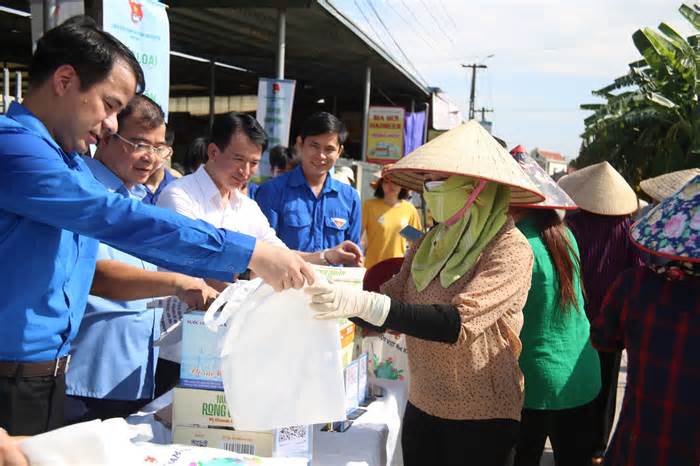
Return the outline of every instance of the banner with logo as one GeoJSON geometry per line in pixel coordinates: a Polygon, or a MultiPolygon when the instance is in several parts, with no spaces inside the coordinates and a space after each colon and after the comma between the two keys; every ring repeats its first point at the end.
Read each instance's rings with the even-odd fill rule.
{"type": "Polygon", "coordinates": [[[282,80],[267,78],[260,78],[259,80],[256,118],[266,131],[268,138],[268,151],[263,155],[260,165],[258,175],[262,177],[271,177],[271,167],[269,161],[269,149],[277,145],[288,146],[291,120],[295,89],[295,80],[282,80]]]}
{"type": "Polygon", "coordinates": [[[367,151],[366,157],[368,162],[373,163],[385,164],[394,162],[401,158],[404,154],[404,126],[405,110],[400,107],[369,107],[367,151]]]}
{"type": "Polygon", "coordinates": [[[144,71],[146,86],[144,94],[151,98],[161,106],[167,118],[169,98],[169,76],[170,68],[169,64],[170,50],[169,23],[165,5],[153,0],[103,0],[103,29],[116,37],[126,45],[132,51],[139,61],[144,71]]]}

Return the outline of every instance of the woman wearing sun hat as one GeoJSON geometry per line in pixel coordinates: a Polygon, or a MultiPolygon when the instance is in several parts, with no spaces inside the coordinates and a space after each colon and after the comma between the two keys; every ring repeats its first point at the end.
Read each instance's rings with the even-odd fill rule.
{"type": "Polygon", "coordinates": [[[400,160],[386,171],[385,176],[402,187],[424,192],[425,200],[438,224],[408,253],[399,273],[382,287],[384,295],[338,286],[317,286],[306,288],[312,296],[312,307],[320,318],[359,317],[356,322],[382,330],[395,330],[406,334],[410,373],[409,400],[403,420],[402,446],[405,465],[510,465],[517,436],[522,405],[523,379],[517,362],[521,346],[518,336],[522,325],[522,310],[530,285],[532,266],[532,253],[526,239],[515,227],[508,213],[509,203],[537,203],[544,198],[511,157],[477,122],[471,121],[447,132],[400,160]]]}
{"type": "Polygon", "coordinates": [[[384,260],[399,257],[404,257],[408,244],[407,240],[399,234],[403,228],[410,225],[417,230],[421,229],[420,217],[415,207],[408,200],[408,190],[397,185],[381,175],[381,171],[374,173],[374,178],[370,184],[374,190],[375,198],[365,201],[362,207],[362,225],[363,237],[366,233],[367,243],[365,250],[365,267],[369,268],[384,260]]]}
{"type": "Polygon", "coordinates": [[[642,180],[640,184],[641,189],[657,203],[672,195],[692,179],[700,174],[700,169],[695,168],[682,170],[663,174],[655,177],[642,180]]]}
{"type": "MultiPolygon", "coordinates": [[[[583,286],[585,293],[585,311],[591,323],[598,314],[604,297],[610,285],[625,269],[641,264],[641,253],[631,243],[628,236],[632,221],[632,215],[638,207],[636,194],[626,181],[607,161],[578,170],[559,179],[559,186],[578,204],[579,210],[566,216],[566,223],[576,238],[580,251],[583,286]]],[[[614,421],[617,393],[617,382],[619,374],[622,351],[610,353],[599,353],[601,369],[601,390],[596,402],[596,449],[592,464],[600,464],[608,442],[614,421]]]]}
{"type": "Polygon", "coordinates": [[[600,390],[600,365],[598,356],[589,341],[589,325],[584,308],[578,247],[575,239],[554,209],[571,210],[578,208],[574,202],[520,145],[510,152],[523,170],[546,197],[543,202],[510,208],[518,229],[524,234],[533,250],[534,260],[531,286],[523,312],[524,322],[520,337],[523,347],[519,362],[525,378],[524,405],[515,461],[516,466],[539,466],[547,437],[550,438],[556,465],[589,466],[595,447],[595,440],[593,436],[595,418],[594,401],[600,390]]]}
{"type": "Polygon", "coordinates": [[[624,272],[612,286],[591,329],[593,345],[604,351],[618,351],[625,348],[628,354],[627,383],[619,421],[605,457],[605,464],[612,466],[697,466],[700,462],[700,361],[700,176],[696,176],[673,196],[664,200],[632,227],[631,236],[634,246],[661,259],[664,263],[637,267],[624,272]]]}

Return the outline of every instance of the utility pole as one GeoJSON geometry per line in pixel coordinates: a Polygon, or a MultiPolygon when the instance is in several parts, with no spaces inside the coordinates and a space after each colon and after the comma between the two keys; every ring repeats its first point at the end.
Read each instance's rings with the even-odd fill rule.
{"type": "Polygon", "coordinates": [[[485,113],[488,113],[493,112],[493,109],[487,109],[484,107],[477,111],[481,112],[481,120],[484,121],[485,121],[485,113]]]}
{"type": "Polygon", "coordinates": [[[464,68],[472,68],[472,76],[470,93],[469,110],[469,120],[474,119],[475,113],[475,90],[476,74],[476,70],[479,68],[485,69],[487,66],[483,64],[471,64],[467,65],[464,64],[460,65],[464,68]]]}

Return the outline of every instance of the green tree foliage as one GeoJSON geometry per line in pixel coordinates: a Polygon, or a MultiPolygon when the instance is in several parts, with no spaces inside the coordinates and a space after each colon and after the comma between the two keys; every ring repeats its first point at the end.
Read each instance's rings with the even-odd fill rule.
{"type": "Polygon", "coordinates": [[[631,36],[643,59],[629,64],[629,73],[592,94],[603,99],[603,103],[582,105],[581,109],[594,111],[585,121],[585,130],[582,136],[583,141],[579,155],[572,165],[580,168],[606,160],[618,169],[633,187],[637,187],[640,180],[667,172],[700,166],[700,107],[698,103],[698,92],[700,80],[700,8],[682,5],[679,10],[699,34],[684,38],[668,24],[660,23],[658,31],[643,27],[631,36]]]}

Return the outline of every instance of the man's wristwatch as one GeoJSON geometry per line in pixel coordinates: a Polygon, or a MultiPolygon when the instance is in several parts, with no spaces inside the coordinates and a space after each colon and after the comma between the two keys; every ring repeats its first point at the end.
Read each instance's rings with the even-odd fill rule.
{"type": "Polygon", "coordinates": [[[320,251],[320,255],[319,255],[322,265],[327,265],[325,266],[332,265],[329,260],[325,257],[325,253],[329,250],[327,249],[325,249],[320,251]]]}

